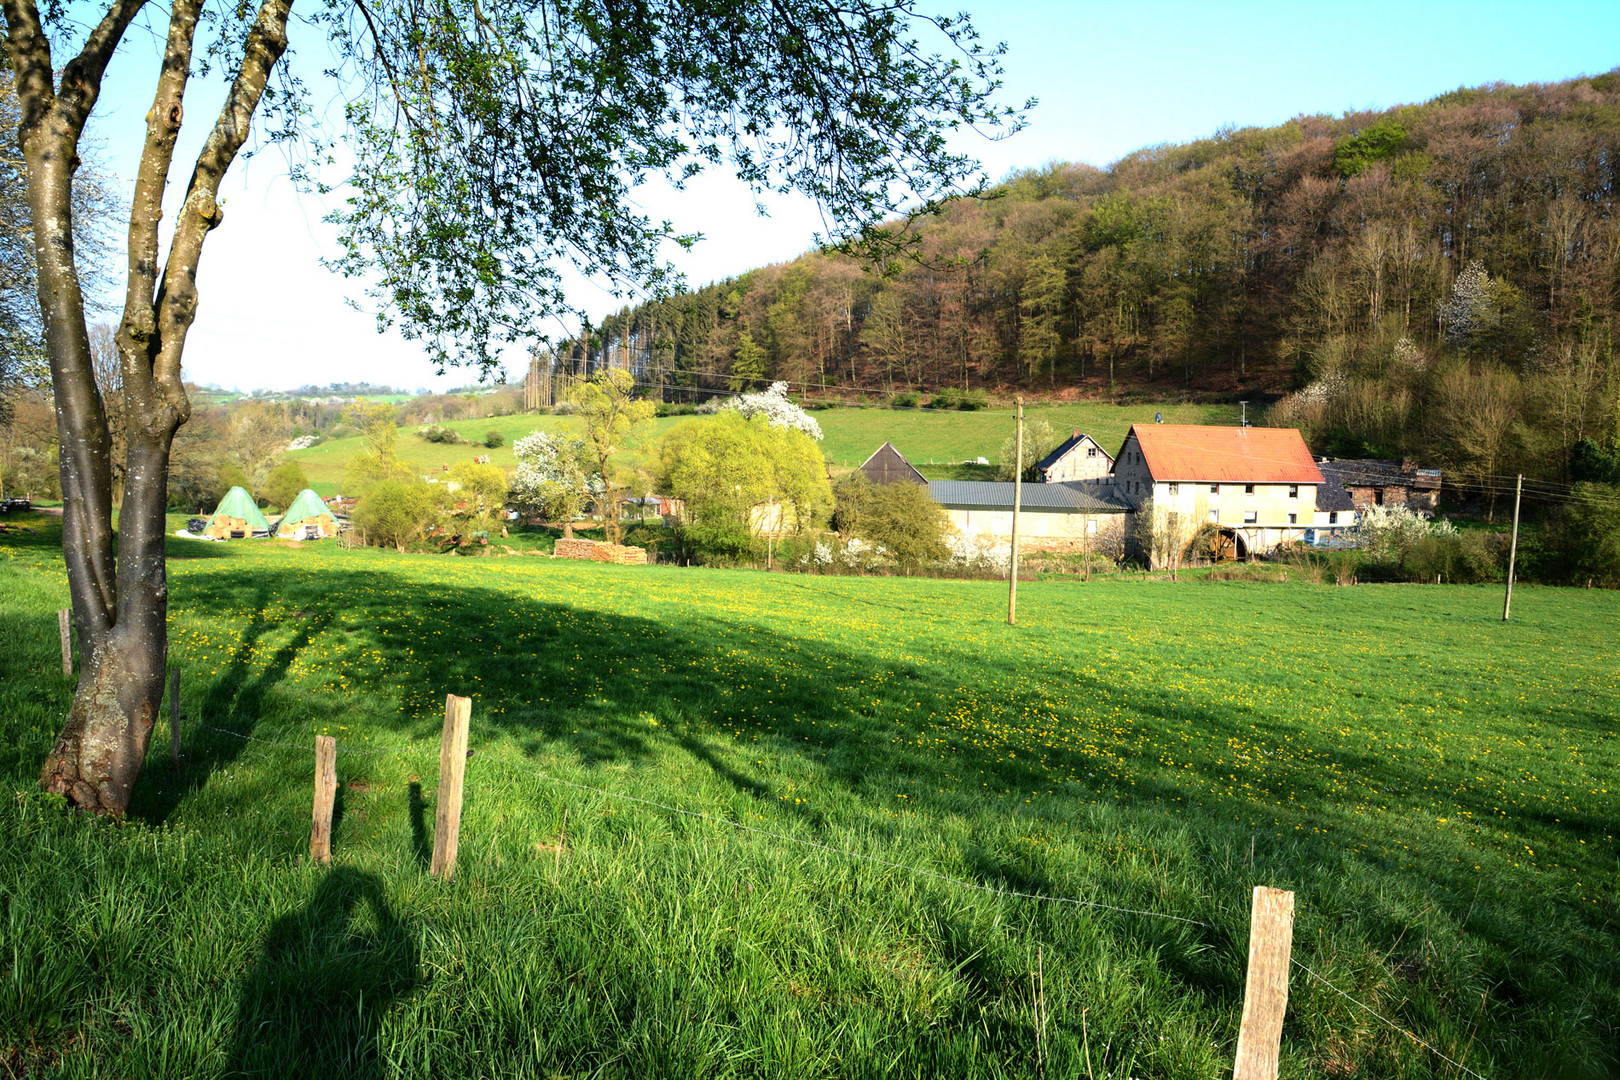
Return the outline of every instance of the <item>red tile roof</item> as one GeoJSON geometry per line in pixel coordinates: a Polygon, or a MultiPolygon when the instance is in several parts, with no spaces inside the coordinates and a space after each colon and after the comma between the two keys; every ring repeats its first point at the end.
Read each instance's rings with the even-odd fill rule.
{"type": "Polygon", "coordinates": [[[1154,481],[1322,484],[1323,477],[1297,429],[1154,424],[1141,424],[1131,427],[1154,481]]]}

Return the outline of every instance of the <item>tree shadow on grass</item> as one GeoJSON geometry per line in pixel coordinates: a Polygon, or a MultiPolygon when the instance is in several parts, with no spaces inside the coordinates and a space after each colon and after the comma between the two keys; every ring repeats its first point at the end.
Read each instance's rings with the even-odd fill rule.
{"type": "MultiPolygon", "coordinates": [[[[1212,760],[1159,771],[1155,751],[1118,744],[1128,764],[1053,745],[1039,767],[989,736],[931,726],[921,717],[948,715],[970,682],[1015,685],[1013,666],[977,657],[974,671],[846,647],[753,624],[742,611],[728,618],[682,613],[655,620],[465,583],[440,588],[382,570],[325,567],[319,575],[284,575],[275,580],[277,602],[327,613],[303,625],[261,672],[246,640],[233,660],[232,675],[211,690],[208,707],[234,713],[246,730],[298,651],[313,644],[370,697],[394,697],[400,718],[388,737],[431,742],[446,691],[474,696],[473,743],[509,737],[524,753],[630,766],[622,794],[638,794],[635,771],[675,752],[699,763],[726,788],[755,805],[768,802],[818,833],[826,826],[820,799],[779,799],[773,773],[756,767],[755,746],[779,763],[796,758],[816,781],[878,807],[907,792],[909,807],[926,816],[932,809],[925,781],[972,794],[981,777],[1009,794],[1004,813],[988,802],[989,817],[1010,822],[1028,799],[1039,804],[1057,783],[1071,799],[1101,801],[1126,813],[1145,836],[1159,829],[1191,832],[1206,852],[1250,840],[1249,815],[1271,816],[1279,797],[1336,814],[1345,808],[1341,779],[1308,760],[1275,760],[1269,765],[1271,793],[1201,804],[1196,794],[1225,787],[1222,767],[1212,760]]],[[[1215,746],[1271,726],[1282,739],[1281,719],[1246,705],[1198,701],[1161,686],[1069,671],[1065,683],[1100,709],[1160,727],[1159,742],[1187,731],[1215,746]]],[[[185,583],[188,607],[246,621],[254,643],[274,625],[263,621],[267,586],[262,572],[212,572],[185,583]]],[[[1337,847],[1309,834],[1279,842],[1259,873],[1310,882],[1343,859],[1347,841],[1375,839],[1376,822],[1344,818],[1337,847]]],[[[1209,947],[1231,954],[1228,931],[1177,931],[1160,943],[1181,979],[1222,996],[1232,992],[1230,965],[1210,959],[1209,947]]],[[[1026,892],[1061,892],[1073,874],[1054,875],[1040,855],[1016,863],[997,853],[962,851],[969,878],[1026,892]]],[[[1417,790],[1429,778],[1425,762],[1344,754],[1338,763],[1390,790],[1417,790]]],[[[1124,866],[1086,884],[1125,906],[1162,909],[1173,901],[1124,866]]],[[[1030,689],[1000,701],[1006,715],[1042,714],[1051,708],[1030,689]]],[[[420,790],[413,797],[413,847],[419,861],[428,847],[420,790]]],[[[1503,931],[1471,930],[1515,956],[1522,944],[1503,931]]],[[[1216,875],[1211,865],[1175,890],[1188,899],[1216,875]]],[[[891,827],[875,813],[862,827],[879,841],[891,827]]],[[[1430,876],[1462,885],[1461,871],[1435,866],[1430,876]]],[[[1587,922],[1587,954],[1605,936],[1587,922]]],[[[1131,933],[1156,937],[1144,919],[1131,933]]]]}
{"type": "Polygon", "coordinates": [[[362,1078],[385,1075],[377,1053],[382,1016],[393,1002],[411,993],[419,981],[419,956],[412,930],[394,914],[377,876],[348,867],[336,867],[323,877],[303,909],[277,919],[271,927],[258,962],[243,984],[226,1076],[289,1076],[362,1078]]]}
{"type": "Polygon", "coordinates": [[[163,823],[185,797],[205,786],[213,774],[231,765],[242,755],[266,704],[267,698],[279,685],[298,656],[326,631],[334,617],[328,607],[294,613],[299,622],[290,640],[278,648],[261,668],[256,661],[260,645],[282,625],[266,615],[266,603],[272,594],[263,580],[236,591],[235,599],[216,598],[230,610],[246,612],[243,634],[224,672],[212,678],[200,706],[182,721],[181,759],[177,777],[161,782],[146,769],[131,796],[130,816],[156,825],[163,823]]]}

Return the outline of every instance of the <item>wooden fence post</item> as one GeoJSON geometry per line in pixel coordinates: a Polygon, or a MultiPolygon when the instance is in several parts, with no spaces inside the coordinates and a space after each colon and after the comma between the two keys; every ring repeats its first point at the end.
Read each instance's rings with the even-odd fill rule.
{"type": "Polygon", "coordinates": [[[331,831],[336,789],[335,764],[335,739],[327,736],[316,736],[316,747],[312,827],[310,845],[310,856],[315,862],[324,864],[330,861],[331,831]]]}
{"type": "Polygon", "coordinates": [[[59,622],[62,656],[62,668],[64,676],[71,676],[73,672],[72,633],[71,612],[67,609],[60,609],[59,614],[59,622]]]}
{"type": "Polygon", "coordinates": [[[1244,1005],[1235,1059],[1234,1080],[1276,1080],[1279,1071],[1280,1039],[1287,1002],[1294,906],[1294,893],[1257,885],[1253,892],[1249,952],[1244,1005]]]}
{"type": "Polygon", "coordinates": [[[178,767],[180,754],[180,669],[177,665],[171,670],[170,687],[170,706],[169,719],[171,750],[171,760],[174,766],[178,767]]]}
{"type": "Polygon", "coordinates": [[[457,854],[471,703],[470,699],[447,694],[441,746],[439,786],[437,792],[433,851],[430,868],[432,875],[447,881],[453,876],[457,854]]]}

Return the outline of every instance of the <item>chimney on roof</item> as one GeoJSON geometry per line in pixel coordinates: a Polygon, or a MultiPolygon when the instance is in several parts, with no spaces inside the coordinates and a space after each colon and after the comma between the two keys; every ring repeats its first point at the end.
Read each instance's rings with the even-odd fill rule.
{"type": "Polygon", "coordinates": [[[1077,439],[1080,435],[1080,431],[1076,428],[1072,430],[1072,437],[1077,439]]]}

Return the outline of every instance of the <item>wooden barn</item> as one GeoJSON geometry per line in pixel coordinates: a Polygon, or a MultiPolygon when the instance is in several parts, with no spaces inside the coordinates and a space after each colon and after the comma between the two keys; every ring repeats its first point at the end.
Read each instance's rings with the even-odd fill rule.
{"type": "Polygon", "coordinates": [[[873,484],[908,483],[927,484],[927,480],[890,442],[886,442],[877,450],[857,470],[873,484]]]}
{"type": "Polygon", "coordinates": [[[335,537],[338,531],[335,515],[317,493],[307,488],[300,493],[280,519],[273,534],[282,539],[314,540],[335,537]]]}
{"type": "Polygon", "coordinates": [[[246,490],[238,486],[230,489],[212,514],[203,533],[215,539],[237,539],[268,535],[270,528],[269,522],[246,490]]]}

